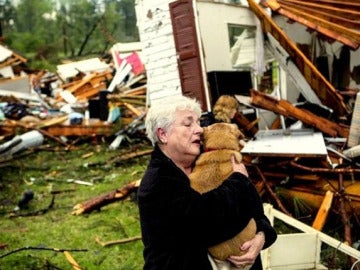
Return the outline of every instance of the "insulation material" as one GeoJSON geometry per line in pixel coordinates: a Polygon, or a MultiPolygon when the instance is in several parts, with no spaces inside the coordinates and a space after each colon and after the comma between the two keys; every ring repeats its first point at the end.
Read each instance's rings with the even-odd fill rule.
{"type": "Polygon", "coordinates": [[[3,46],[0,45],[0,62],[4,62],[7,59],[12,56],[13,52],[12,54],[12,51],[3,46]]]}
{"type": "Polygon", "coordinates": [[[60,77],[65,81],[69,78],[76,76],[79,72],[82,72],[87,74],[93,72],[103,72],[109,69],[109,65],[98,58],[93,58],[89,59],[83,60],[80,61],[63,64],[57,66],[57,70],[60,77]]]}
{"type": "Polygon", "coordinates": [[[354,106],[351,123],[348,140],[348,147],[353,147],[359,145],[360,141],[360,93],[358,93],[356,97],[356,100],[354,106]]]}

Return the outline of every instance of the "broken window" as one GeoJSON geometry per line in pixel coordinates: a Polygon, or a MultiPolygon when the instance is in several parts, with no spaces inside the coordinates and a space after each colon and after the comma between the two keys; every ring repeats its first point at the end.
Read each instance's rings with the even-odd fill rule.
{"type": "Polygon", "coordinates": [[[228,24],[228,33],[230,49],[230,54],[232,66],[235,68],[241,68],[251,67],[255,61],[256,35],[256,26],[246,26],[242,25],[228,24]]]}

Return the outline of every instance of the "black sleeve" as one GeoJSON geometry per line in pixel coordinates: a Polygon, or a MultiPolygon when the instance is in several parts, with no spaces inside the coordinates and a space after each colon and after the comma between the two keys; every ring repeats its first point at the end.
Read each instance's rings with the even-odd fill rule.
{"type": "Polygon", "coordinates": [[[265,243],[263,247],[263,249],[265,249],[269,247],[275,242],[277,238],[277,234],[275,230],[268,219],[264,214],[263,217],[259,219],[256,219],[257,229],[257,231],[263,231],[265,235],[265,243]]]}
{"type": "Polygon", "coordinates": [[[247,177],[240,173],[233,173],[222,185],[215,189],[201,195],[202,212],[199,216],[199,224],[203,224],[202,232],[207,235],[208,244],[211,245],[221,242],[234,236],[247,225],[252,216],[251,204],[249,206],[250,198],[250,193],[248,189],[249,181],[247,177]]]}
{"type": "Polygon", "coordinates": [[[262,231],[264,232],[265,236],[265,243],[263,249],[265,249],[273,244],[277,238],[277,234],[275,230],[271,224],[269,220],[264,213],[263,204],[259,195],[255,187],[252,183],[250,183],[249,190],[250,190],[252,194],[250,197],[253,202],[252,204],[253,214],[257,227],[257,232],[262,231]]]}

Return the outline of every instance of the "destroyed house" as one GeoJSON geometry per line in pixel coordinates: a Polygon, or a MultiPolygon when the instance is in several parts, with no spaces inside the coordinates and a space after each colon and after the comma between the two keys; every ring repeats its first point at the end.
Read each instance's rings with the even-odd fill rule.
{"type": "MultiPolygon", "coordinates": [[[[148,95],[150,102],[166,96],[182,94],[194,97],[200,100],[204,111],[210,111],[215,101],[220,95],[227,94],[249,96],[251,88],[285,99],[292,103],[305,101],[322,106],[337,119],[348,116],[351,111],[351,106],[341,93],[358,88],[357,70],[360,63],[360,55],[358,51],[358,32],[347,25],[348,32],[340,28],[345,18],[351,19],[349,13],[359,17],[354,6],[359,4],[342,1],[330,1],[262,1],[258,3],[252,0],[242,1],[237,4],[220,1],[199,0],[193,1],[139,0],[136,4],[137,20],[148,81],[148,95]],[[313,22],[309,16],[303,17],[312,9],[320,11],[310,13],[313,18],[313,22]]],[[[263,112],[262,118],[271,118],[265,122],[271,122],[275,116],[263,112]]],[[[352,27],[356,29],[356,22],[354,18],[352,27]]],[[[259,123],[265,128],[266,123],[259,123]]]]}
{"type": "MultiPolygon", "coordinates": [[[[136,5],[137,20],[147,78],[147,95],[149,103],[167,96],[184,95],[200,99],[204,112],[210,112],[219,96],[227,94],[234,95],[242,106],[244,116],[255,117],[259,130],[252,139],[247,142],[241,152],[250,170],[254,171],[251,178],[260,194],[266,194],[287,217],[291,214],[286,210],[300,201],[318,211],[311,228],[307,227],[302,234],[280,235],[275,245],[263,253],[264,269],[327,269],[320,262],[320,238],[329,236],[320,234],[331,208],[345,220],[360,213],[360,203],[358,174],[360,170],[354,165],[356,160],[344,155],[343,148],[360,145],[360,129],[358,125],[348,125],[357,114],[351,113],[360,109],[353,106],[358,104],[360,54],[358,49],[359,43],[360,1],[314,0],[269,0],[265,1],[242,0],[235,4],[228,1],[194,0],[137,0],[136,5]],[[303,128],[303,124],[313,128],[303,128]]],[[[359,251],[342,242],[337,244],[332,240],[326,243],[336,249],[349,248],[349,255],[359,259],[359,251]]],[[[344,223],[344,238],[346,243],[352,243],[350,230],[356,231],[359,223],[344,223]]],[[[293,220],[288,224],[294,225],[297,221],[293,220]]]]}

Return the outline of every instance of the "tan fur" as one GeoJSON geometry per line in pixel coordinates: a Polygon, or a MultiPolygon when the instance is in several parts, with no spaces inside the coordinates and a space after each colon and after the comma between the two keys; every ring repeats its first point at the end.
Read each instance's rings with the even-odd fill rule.
{"type": "MultiPolygon", "coordinates": [[[[204,128],[204,146],[205,152],[201,154],[197,160],[193,171],[190,175],[190,179],[191,187],[201,193],[206,192],[218,187],[232,172],[232,166],[230,161],[231,155],[235,156],[237,161],[240,162],[242,158],[240,152],[240,147],[239,140],[243,137],[243,135],[235,124],[223,123],[216,123],[204,128]]],[[[231,255],[242,255],[243,253],[239,248],[244,242],[253,238],[256,232],[256,226],[255,222],[252,218],[247,226],[233,238],[210,248],[209,249],[209,253],[216,259],[224,261],[231,255]]]]}

